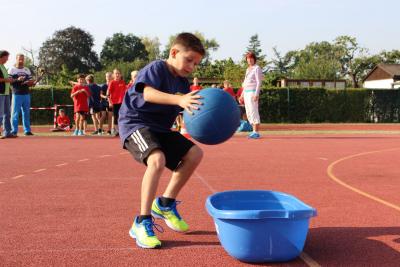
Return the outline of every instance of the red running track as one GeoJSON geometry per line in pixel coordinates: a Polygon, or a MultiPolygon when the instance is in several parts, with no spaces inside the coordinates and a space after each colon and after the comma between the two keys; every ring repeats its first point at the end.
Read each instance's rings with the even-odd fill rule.
{"type": "MultiPolygon", "coordinates": [[[[201,146],[205,152],[204,160],[178,198],[183,201],[179,209],[193,230],[185,235],[173,233],[161,222],[165,232],[158,235],[164,244],[161,250],[148,250],[138,249],[128,233],[132,218],[138,210],[140,197],[140,185],[144,167],[136,163],[131,156],[120,148],[118,139],[113,138],[33,137],[1,140],[0,147],[1,158],[0,189],[0,266],[175,266],[244,266],[249,265],[231,258],[219,244],[212,221],[204,207],[205,198],[214,192],[235,189],[257,189],[282,191],[294,195],[318,210],[318,216],[312,219],[304,251],[309,260],[303,260],[305,256],[290,262],[270,265],[287,266],[397,266],[400,261],[400,215],[399,178],[400,135],[331,135],[283,136],[265,136],[259,140],[249,140],[244,137],[236,137],[219,146],[201,146]],[[356,192],[338,182],[343,183],[361,192],[356,192]],[[379,203],[374,197],[394,206],[379,203]]],[[[160,183],[160,194],[168,181],[169,174],[166,170],[160,183]]]]}

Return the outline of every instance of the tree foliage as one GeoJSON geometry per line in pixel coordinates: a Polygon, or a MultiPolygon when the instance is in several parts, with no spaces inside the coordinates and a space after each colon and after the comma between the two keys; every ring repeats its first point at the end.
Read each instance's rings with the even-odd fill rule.
{"type": "Polygon", "coordinates": [[[53,77],[57,75],[63,68],[68,72],[72,71],[86,73],[100,68],[100,66],[96,52],[92,50],[94,45],[94,40],[91,34],[79,28],[78,28],[72,26],[65,29],[61,30],[55,32],[52,37],[48,39],[44,42],[39,50],[39,65],[44,68],[49,75],[53,77]]]}
{"type": "Polygon", "coordinates": [[[113,62],[130,62],[136,59],[143,60],[148,60],[148,53],[145,47],[140,38],[135,36],[131,34],[124,35],[123,33],[116,33],[110,38],[106,39],[100,54],[100,58],[103,65],[104,66],[113,62]]]}
{"type": "Polygon", "coordinates": [[[153,38],[147,37],[142,37],[142,39],[141,40],[148,54],[148,60],[151,61],[158,59],[160,59],[161,55],[160,49],[160,45],[161,45],[159,40],[157,37],[153,38]]]}
{"type": "MultiPolygon", "coordinates": [[[[249,44],[247,47],[247,52],[251,52],[250,51],[254,53],[257,59],[257,65],[258,65],[262,68],[264,68],[267,64],[266,57],[263,53],[262,55],[261,43],[258,38],[258,34],[257,34],[250,36],[249,44]]],[[[242,57],[245,58],[245,55],[242,57]]]]}

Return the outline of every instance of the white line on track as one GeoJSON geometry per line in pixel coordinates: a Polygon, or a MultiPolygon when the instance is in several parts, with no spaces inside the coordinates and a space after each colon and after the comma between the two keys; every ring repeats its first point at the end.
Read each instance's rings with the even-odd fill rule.
{"type": "Polygon", "coordinates": [[[36,173],[41,172],[46,170],[46,168],[41,168],[43,169],[38,169],[32,172],[36,173]]]}
{"type": "Polygon", "coordinates": [[[68,165],[68,163],[63,163],[55,165],[56,167],[60,167],[68,165]]]}
{"type": "Polygon", "coordinates": [[[4,184],[5,183],[0,181],[0,184],[4,184]]]}
{"type": "Polygon", "coordinates": [[[18,179],[23,177],[26,175],[18,175],[11,178],[12,179],[18,179]]]}
{"type": "MultiPolygon", "coordinates": [[[[143,250],[142,248],[131,246],[133,247],[129,247],[113,248],[114,247],[106,248],[108,247],[102,248],[76,248],[54,249],[39,249],[17,250],[0,250],[0,254],[11,253],[25,253],[23,254],[32,253],[44,253],[71,252],[104,251],[126,251],[139,250],[143,250]]],[[[179,249],[192,249],[223,248],[219,245],[192,245],[194,246],[189,246],[179,247],[179,249]]],[[[174,249],[176,248],[171,248],[174,249]]]]}
{"type": "Polygon", "coordinates": [[[217,191],[202,177],[199,173],[195,171],[195,173],[194,173],[201,182],[205,185],[206,185],[206,186],[212,193],[216,193],[217,191]]]}
{"type": "Polygon", "coordinates": [[[318,159],[326,161],[327,160],[329,159],[322,157],[318,157],[318,159]]]}
{"type": "Polygon", "coordinates": [[[128,152],[123,152],[119,153],[121,155],[125,155],[130,153],[128,152]]]}
{"type": "Polygon", "coordinates": [[[111,157],[111,155],[107,154],[103,155],[97,157],[100,158],[111,157]]]}
{"type": "Polygon", "coordinates": [[[82,162],[90,160],[87,158],[83,158],[85,159],[81,159],[76,162],[82,162]]]}

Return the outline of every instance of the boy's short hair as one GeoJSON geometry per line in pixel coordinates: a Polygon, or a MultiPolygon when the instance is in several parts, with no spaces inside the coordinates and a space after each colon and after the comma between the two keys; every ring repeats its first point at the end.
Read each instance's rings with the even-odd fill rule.
{"type": "Polygon", "coordinates": [[[61,112],[65,113],[65,110],[63,109],[59,109],[59,112],[61,112]]]}
{"type": "Polygon", "coordinates": [[[77,74],[77,79],[81,79],[81,78],[85,79],[85,75],[83,74],[77,74]]]}
{"type": "Polygon", "coordinates": [[[9,52],[5,50],[0,50],[0,59],[2,57],[9,56],[9,52]]]}
{"type": "Polygon", "coordinates": [[[91,83],[95,82],[94,81],[94,75],[90,74],[86,76],[85,79],[89,81],[91,83]]]}
{"type": "Polygon", "coordinates": [[[203,56],[205,55],[205,50],[203,44],[202,44],[200,39],[193,34],[185,32],[177,35],[177,36],[171,46],[178,45],[176,44],[181,45],[185,48],[189,50],[191,50],[200,54],[203,56]]]}

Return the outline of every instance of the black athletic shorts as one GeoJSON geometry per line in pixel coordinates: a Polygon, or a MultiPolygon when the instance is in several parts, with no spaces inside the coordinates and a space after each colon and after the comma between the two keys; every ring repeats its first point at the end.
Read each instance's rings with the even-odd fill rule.
{"type": "Polygon", "coordinates": [[[137,130],[130,136],[126,140],[124,146],[133,156],[137,161],[146,165],[147,167],[147,159],[151,152],[156,149],[160,149],[164,153],[166,160],[166,167],[172,171],[174,171],[179,165],[183,158],[194,144],[194,143],[189,140],[178,132],[171,132],[165,133],[155,132],[146,127],[137,130]]]}

